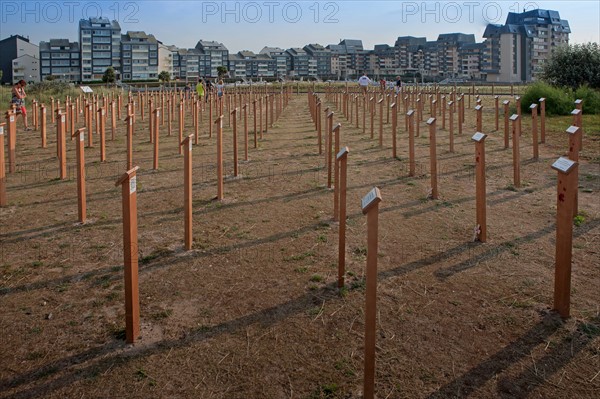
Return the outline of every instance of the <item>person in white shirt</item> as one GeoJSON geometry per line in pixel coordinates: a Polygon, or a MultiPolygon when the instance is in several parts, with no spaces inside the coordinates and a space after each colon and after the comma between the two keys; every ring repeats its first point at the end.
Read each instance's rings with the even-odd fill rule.
{"type": "Polygon", "coordinates": [[[363,73],[363,75],[359,78],[358,82],[360,87],[362,88],[363,94],[364,95],[366,95],[368,87],[371,82],[371,79],[365,74],[367,73],[363,73]]]}

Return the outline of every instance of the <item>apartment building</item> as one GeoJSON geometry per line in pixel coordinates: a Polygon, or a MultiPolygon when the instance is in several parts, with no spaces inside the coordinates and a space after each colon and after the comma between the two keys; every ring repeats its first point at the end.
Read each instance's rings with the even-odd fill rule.
{"type": "Polygon", "coordinates": [[[200,40],[195,47],[203,56],[201,60],[199,73],[203,76],[212,77],[218,77],[218,67],[223,66],[228,68],[229,52],[227,48],[221,43],[214,41],[210,41],[200,40]]]}
{"type": "Polygon", "coordinates": [[[120,46],[121,38],[121,29],[118,21],[110,21],[108,18],[100,17],[79,20],[79,41],[81,48],[81,80],[85,82],[101,80],[107,68],[111,67],[114,69],[117,80],[121,79],[121,50],[120,46]]]}
{"type": "Polygon", "coordinates": [[[36,57],[27,54],[21,56],[17,58],[12,61],[12,66],[13,84],[15,84],[20,80],[24,80],[29,83],[36,83],[40,81],[40,60],[36,57]]]}
{"type": "Polygon", "coordinates": [[[158,54],[158,42],[154,36],[138,31],[128,32],[121,36],[121,55],[122,77],[122,81],[137,81],[154,80],[158,79],[158,65],[159,61],[158,54]]]}
{"type": "Polygon", "coordinates": [[[72,42],[67,39],[50,39],[48,42],[42,41],[39,46],[39,56],[41,65],[40,76],[41,80],[44,80],[51,76],[58,79],[70,82],[81,82],[81,70],[80,47],[78,42],[72,42]]]}
{"type": "Polygon", "coordinates": [[[270,47],[266,46],[258,53],[260,54],[267,55],[271,58],[275,60],[275,78],[281,79],[288,75],[287,63],[288,57],[286,51],[278,47],[270,47]]]}
{"type": "MultiPolygon", "coordinates": [[[[0,41],[0,69],[2,72],[2,76],[0,83],[4,84],[9,83],[10,85],[14,81],[13,70],[13,60],[26,55],[37,58],[39,54],[39,49],[37,45],[30,43],[29,38],[19,35],[12,35],[0,41]]],[[[20,62],[30,62],[24,59],[20,62]]],[[[21,73],[21,70],[16,72],[21,73]]],[[[38,80],[39,78],[39,71],[38,73],[38,80]]]]}
{"type": "Polygon", "coordinates": [[[303,49],[306,53],[310,57],[316,61],[316,75],[323,79],[332,78],[331,63],[331,56],[332,58],[331,50],[328,49],[319,44],[309,44],[303,47],[303,49]]]}
{"type": "Polygon", "coordinates": [[[505,25],[497,25],[489,24],[484,32],[485,44],[484,59],[482,63],[482,71],[486,76],[488,82],[522,82],[534,80],[544,62],[551,54],[553,50],[559,46],[568,44],[569,36],[571,30],[568,21],[561,19],[557,11],[537,9],[521,13],[508,13],[505,25]]]}

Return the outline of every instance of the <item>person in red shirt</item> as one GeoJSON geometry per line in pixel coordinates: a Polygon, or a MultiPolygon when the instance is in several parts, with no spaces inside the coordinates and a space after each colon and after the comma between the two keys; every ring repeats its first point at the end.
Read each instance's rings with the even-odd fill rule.
{"type": "Polygon", "coordinates": [[[25,100],[26,94],[24,88],[26,86],[26,82],[24,80],[20,80],[13,86],[12,91],[12,95],[11,104],[15,106],[17,114],[21,114],[22,116],[25,130],[32,130],[28,127],[27,116],[27,111],[25,105],[25,100]]]}

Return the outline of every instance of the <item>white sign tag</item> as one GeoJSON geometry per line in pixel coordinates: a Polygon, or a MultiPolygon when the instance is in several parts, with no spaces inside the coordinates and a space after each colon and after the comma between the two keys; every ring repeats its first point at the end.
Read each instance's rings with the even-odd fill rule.
{"type": "Polygon", "coordinates": [[[65,116],[61,116],[61,122],[64,123],[65,121],[65,116]]]}
{"type": "Polygon", "coordinates": [[[80,135],[80,140],[82,143],[85,139],[85,135],[86,134],[82,133],[80,135]]]}
{"type": "Polygon", "coordinates": [[[476,142],[481,142],[487,135],[484,134],[480,132],[476,132],[472,137],[472,140],[476,142]]]}
{"type": "Polygon", "coordinates": [[[189,151],[193,151],[192,150],[193,145],[192,147],[192,141],[190,140],[188,140],[188,147],[189,151]]]}
{"type": "Polygon", "coordinates": [[[14,116],[10,116],[9,120],[10,122],[14,122],[15,121],[14,116]]]}
{"type": "Polygon", "coordinates": [[[4,135],[4,127],[2,126],[0,126],[0,136],[4,135]]]}
{"type": "Polygon", "coordinates": [[[561,157],[552,164],[552,168],[558,171],[563,173],[567,173],[576,163],[575,161],[568,159],[570,158],[561,157]]]}
{"type": "Polygon", "coordinates": [[[137,176],[135,176],[130,179],[130,194],[133,194],[135,191],[136,193],[137,183],[137,176]]]}

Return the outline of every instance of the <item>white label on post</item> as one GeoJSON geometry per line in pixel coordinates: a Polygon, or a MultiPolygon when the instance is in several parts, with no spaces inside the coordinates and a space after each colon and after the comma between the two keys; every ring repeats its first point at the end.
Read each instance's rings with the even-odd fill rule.
{"type": "Polygon", "coordinates": [[[379,194],[379,190],[376,186],[362,199],[361,204],[362,211],[363,213],[367,212],[371,205],[380,201],[381,199],[380,192],[379,194]]]}
{"type": "Polygon", "coordinates": [[[64,123],[65,121],[65,116],[61,116],[61,122],[64,123]]]}
{"type": "Polygon", "coordinates": [[[156,116],[159,117],[160,113],[159,111],[156,111],[156,116]]]}
{"type": "Polygon", "coordinates": [[[0,126],[0,136],[4,135],[4,127],[2,126],[0,126]]]}
{"type": "Polygon", "coordinates": [[[346,154],[350,151],[349,150],[348,147],[343,147],[336,156],[336,159],[339,160],[346,154]]]}
{"type": "Polygon", "coordinates": [[[85,135],[86,134],[82,133],[80,135],[80,141],[82,141],[82,143],[85,139],[85,135]]]}
{"type": "Polygon", "coordinates": [[[579,129],[579,127],[572,125],[570,127],[566,129],[566,133],[571,134],[576,134],[579,129]]]}
{"type": "Polygon", "coordinates": [[[477,132],[472,136],[472,140],[476,142],[480,142],[488,136],[480,132],[477,132]]]}
{"type": "Polygon", "coordinates": [[[558,171],[563,173],[567,173],[576,163],[575,161],[568,159],[570,158],[561,157],[552,164],[552,168],[558,171]]]}
{"type": "Polygon", "coordinates": [[[132,194],[135,192],[136,192],[137,184],[137,176],[135,176],[130,179],[129,190],[131,195],[132,194]]]}
{"type": "Polygon", "coordinates": [[[192,143],[191,139],[189,140],[188,141],[188,147],[189,151],[192,151],[192,143]]]}
{"type": "Polygon", "coordinates": [[[10,116],[9,119],[10,122],[14,122],[15,121],[14,116],[10,116]]]}
{"type": "Polygon", "coordinates": [[[132,126],[133,124],[133,119],[131,118],[129,118],[129,125],[132,126]]]}

